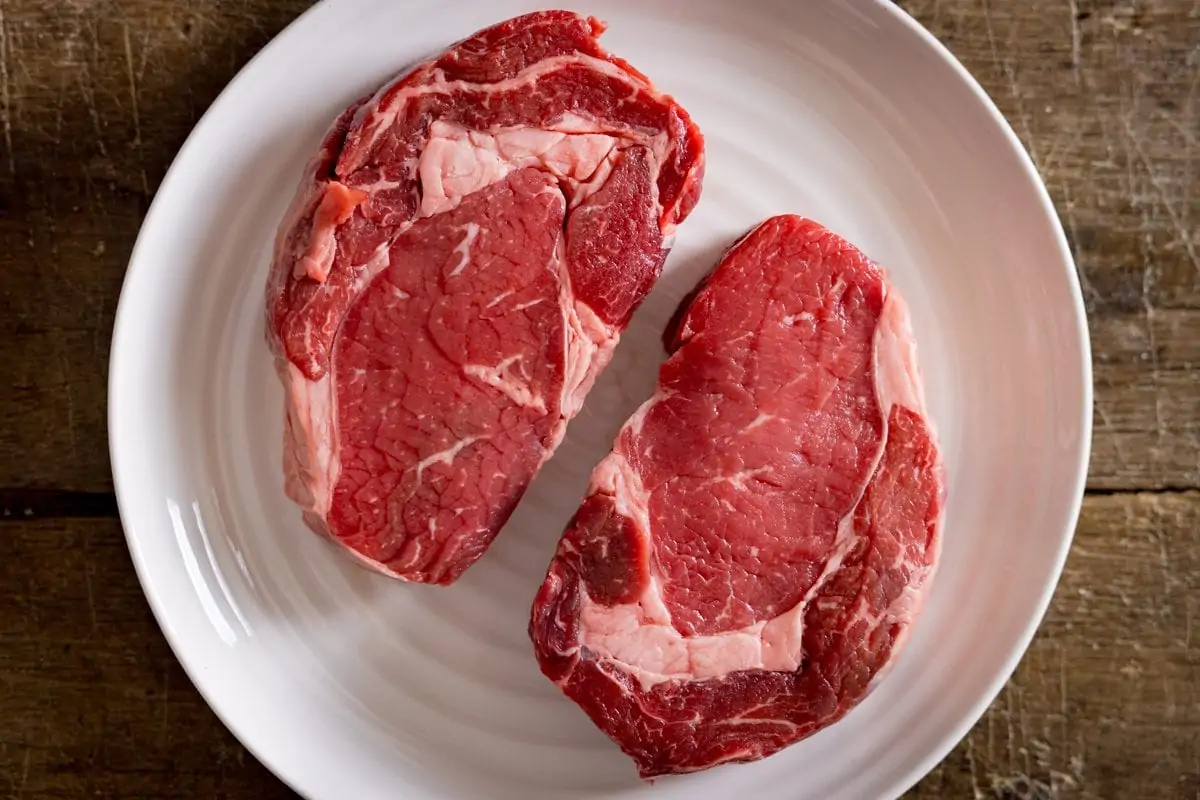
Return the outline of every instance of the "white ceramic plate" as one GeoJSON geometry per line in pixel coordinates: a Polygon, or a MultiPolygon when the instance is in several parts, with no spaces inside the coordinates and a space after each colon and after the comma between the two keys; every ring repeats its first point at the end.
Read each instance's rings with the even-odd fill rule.
{"type": "Polygon", "coordinates": [[[194,131],[158,192],[128,270],[111,353],[110,417],[113,470],[129,546],[150,603],[177,656],[217,714],[257,756],[303,795],[320,800],[391,798],[880,798],[899,795],[941,759],[977,719],[1011,672],[1042,617],[1068,549],[1081,497],[1090,437],[1090,360],[1080,290],[1060,226],[1026,153],[978,86],[934,39],[885,0],[797,3],[790,0],[579,0],[573,7],[611,23],[603,41],[684,103],[707,136],[709,167],[701,204],[682,229],[665,276],[636,318],[581,416],[490,552],[452,589],[402,585],[363,571],[307,531],[281,490],[281,395],[263,341],[262,295],[272,236],[306,160],[336,112],[407,65],[493,22],[542,5],[520,1],[346,0],[316,6],[263,51],[224,92],[194,131]],[[563,526],[622,420],[650,393],[660,355],[658,334],[679,298],[732,240],[768,214],[809,215],[846,236],[887,267],[912,309],[932,416],[940,430],[950,486],[942,567],[910,646],[880,688],[842,722],[766,761],[641,785],[630,762],[539,674],[526,633],[529,605],[563,526]]]}

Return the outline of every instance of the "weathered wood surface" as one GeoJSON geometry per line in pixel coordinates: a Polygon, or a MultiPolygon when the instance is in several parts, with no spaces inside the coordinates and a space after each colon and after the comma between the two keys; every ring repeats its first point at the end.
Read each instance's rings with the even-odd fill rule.
{"type": "MultiPolygon", "coordinates": [[[[308,4],[299,0],[124,0],[0,0],[0,375],[0,618],[0,797],[263,798],[292,796],[238,746],[204,705],[168,651],[139,591],[115,516],[105,439],[105,372],[115,299],[138,226],[171,159],[199,116],[241,65],[308,4]]],[[[1029,148],[1047,181],[1077,255],[1090,316],[1096,373],[1096,431],[1088,494],[1075,547],[1051,611],[1016,676],[966,741],[910,794],[915,798],[1200,798],[1200,371],[1200,108],[1200,6],[1190,0],[912,0],[902,3],[946,43],[982,82],[1029,148]]]]}

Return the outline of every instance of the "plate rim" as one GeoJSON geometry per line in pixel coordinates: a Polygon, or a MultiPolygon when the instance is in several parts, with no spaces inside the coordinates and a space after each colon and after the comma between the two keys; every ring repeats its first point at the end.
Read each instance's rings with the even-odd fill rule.
{"type": "MultiPolygon", "coordinates": [[[[1039,203],[1040,214],[1049,222],[1061,267],[1066,270],[1071,297],[1075,336],[1081,359],[1080,447],[1071,479],[1066,533],[1060,539],[1048,579],[1022,632],[984,692],[937,744],[889,783],[892,798],[904,794],[943,761],[979,721],[1012,676],[1040,628],[1057,589],[1075,537],[1084,498],[1091,455],[1094,420],[1094,368],[1089,325],[1078,268],[1059,215],[1043,179],[1027,148],[986,90],[945,44],[903,8],[886,0],[839,0],[839,4],[869,6],[869,11],[891,16],[968,89],[1002,134],[1039,203]]],[[[150,570],[127,520],[132,520],[133,489],[121,480],[122,427],[117,417],[123,394],[118,378],[127,357],[117,345],[130,325],[129,286],[151,267],[144,253],[147,232],[164,213],[162,197],[179,177],[180,166],[203,133],[223,115],[230,96],[262,60],[266,59],[305,21],[338,4],[335,0],[320,0],[291,21],[239,69],[196,122],[160,182],[138,232],[122,282],[111,335],[107,385],[107,420],[109,461],[121,527],[142,592],[173,655],[203,700],[233,737],[276,778],[301,797],[312,798],[298,782],[295,771],[265,757],[257,743],[235,725],[228,701],[219,698],[198,676],[195,664],[183,658],[182,635],[171,625],[170,614],[162,598],[150,589],[150,570]]]]}

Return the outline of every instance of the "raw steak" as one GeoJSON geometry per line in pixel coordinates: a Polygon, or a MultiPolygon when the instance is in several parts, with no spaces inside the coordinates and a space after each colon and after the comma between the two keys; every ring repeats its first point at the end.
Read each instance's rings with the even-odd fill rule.
{"type": "Polygon", "coordinates": [[[920,607],[937,558],[943,491],[939,455],[924,406],[906,308],[879,268],[851,245],[812,221],[786,215],[767,220],[732,249],[680,311],[665,337],[671,357],[661,369],[658,390],[625,425],[611,454],[595,468],[587,496],[567,529],[534,604],[530,632],[542,670],[636,761],[642,777],[696,771],[719,764],[760,759],[838,720],[869,692],[898,654],[920,607]]]}
{"type": "Polygon", "coordinates": [[[306,523],[379,572],[416,582],[449,584],[482,555],[539,469],[554,451],[638,304],[660,274],[676,228],[699,198],[703,168],[703,139],[685,111],[636,71],[598,45],[602,23],[567,12],[549,11],[522,16],[486,29],[405,74],[342,113],[315,157],[278,234],[266,302],[268,338],[286,394],[285,474],[287,494],[303,508],[306,523]]]}

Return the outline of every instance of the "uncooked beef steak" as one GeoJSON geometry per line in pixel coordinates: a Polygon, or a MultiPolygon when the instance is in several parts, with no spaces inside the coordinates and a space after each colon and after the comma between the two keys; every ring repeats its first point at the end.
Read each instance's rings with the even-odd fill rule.
{"type": "Polygon", "coordinates": [[[640,73],[599,46],[602,23],[567,12],[549,11],[525,15],[486,29],[406,73],[342,113],[310,165],[277,237],[266,303],[268,337],[286,393],[285,473],[287,494],[303,508],[307,524],[380,572],[415,582],[450,583],[482,555],[539,469],[556,448],[632,314],[658,277],[676,228],[699,198],[703,168],[703,138],[684,110],[640,73]]]}
{"type": "Polygon", "coordinates": [[[719,764],[760,759],[838,720],[865,696],[897,656],[921,607],[938,555],[943,479],[935,437],[926,415],[907,309],[879,268],[853,246],[810,220],[787,216],[769,219],[732,248],[679,312],[664,338],[671,356],[661,369],[657,392],[626,423],[611,454],[595,468],[586,498],[568,526],[533,607],[530,630],[541,669],[635,760],[643,777],[695,771],[719,764]]]}

